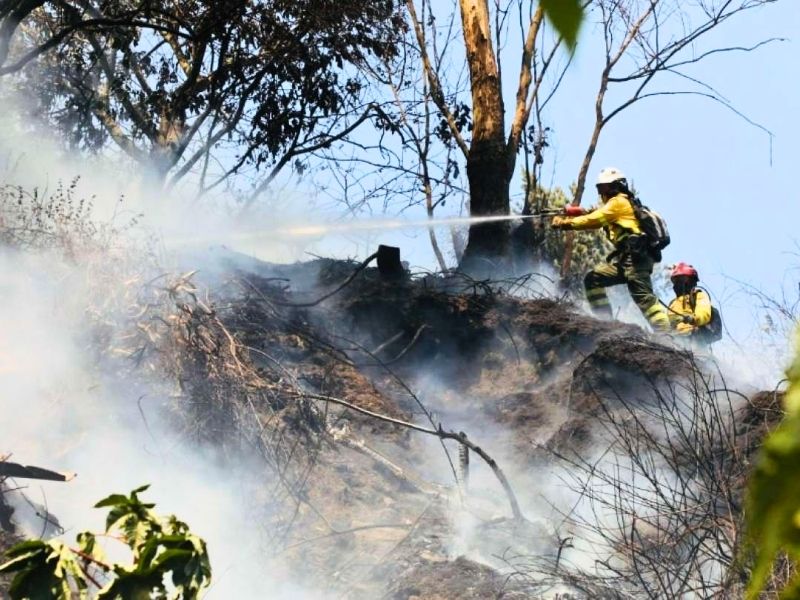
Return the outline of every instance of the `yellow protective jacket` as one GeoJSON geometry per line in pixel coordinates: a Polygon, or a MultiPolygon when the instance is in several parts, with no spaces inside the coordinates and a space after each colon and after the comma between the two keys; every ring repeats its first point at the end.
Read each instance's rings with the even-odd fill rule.
{"type": "Polygon", "coordinates": [[[711,321],[711,304],[709,296],[705,291],[695,288],[690,292],[681,296],[676,297],[669,305],[669,317],[676,331],[680,335],[691,335],[711,321]],[[695,324],[685,323],[681,320],[684,315],[693,315],[695,319],[695,324]]]}
{"type": "Polygon", "coordinates": [[[631,234],[640,234],[641,231],[630,200],[623,194],[617,194],[586,215],[572,218],[569,221],[571,228],[575,230],[605,228],[608,234],[609,241],[616,246],[631,234]]]}

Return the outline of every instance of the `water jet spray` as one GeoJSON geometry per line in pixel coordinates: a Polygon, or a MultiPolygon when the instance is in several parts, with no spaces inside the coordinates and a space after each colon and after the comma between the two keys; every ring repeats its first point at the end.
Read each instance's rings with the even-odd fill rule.
{"type": "MultiPolygon", "coordinates": [[[[459,225],[476,225],[523,220],[541,219],[566,214],[562,208],[558,210],[545,211],[529,215],[497,215],[410,220],[392,219],[376,219],[339,223],[326,223],[303,225],[279,226],[230,234],[223,239],[231,241],[257,241],[267,239],[271,241],[282,240],[287,242],[293,239],[310,238],[319,238],[332,233],[341,234],[362,231],[375,231],[459,225]]],[[[169,238],[166,242],[166,246],[179,246],[191,244],[203,244],[221,241],[221,238],[199,237],[169,238]]]]}

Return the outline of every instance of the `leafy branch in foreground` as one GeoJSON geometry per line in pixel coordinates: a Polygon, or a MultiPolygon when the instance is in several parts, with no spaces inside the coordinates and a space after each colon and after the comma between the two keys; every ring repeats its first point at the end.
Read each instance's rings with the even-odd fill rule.
{"type": "Polygon", "coordinates": [[[540,0],[540,4],[545,14],[551,22],[557,32],[564,40],[572,52],[577,44],[578,32],[584,20],[584,9],[580,0],[540,0]]]}
{"type": "Polygon", "coordinates": [[[9,561],[0,566],[0,573],[16,573],[8,591],[12,600],[28,598],[96,598],[105,600],[134,598],[191,600],[199,597],[200,592],[210,584],[211,570],[205,542],[191,533],[188,526],[173,515],[161,517],[152,511],[155,505],[141,501],[138,495],[150,486],[145,485],[132,491],[129,496],[113,494],[97,503],[95,508],[109,508],[104,537],[117,540],[131,548],[132,564],[110,563],[96,541],[97,535],[89,532],[78,533],[76,546],[72,547],[59,540],[32,540],[19,543],[7,551],[9,561]]]}
{"type": "MultiPolygon", "coordinates": [[[[757,599],[765,588],[774,587],[773,576],[776,566],[776,556],[789,561],[795,568],[800,558],[800,345],[798,345],[793,362],[787,371],[789,385],[784,400],[785,418],[764,442],[759,459],[749,484],[748,493],[747,515],[750,537],[755,553],[755,561],[747,598],[757,599]]],[[[795,574],[782,588],[780,598],[787,600],[800,599],[800,579],[795,574]]],[[[796,568],[790,570],[796,573],[796,568]]]]}

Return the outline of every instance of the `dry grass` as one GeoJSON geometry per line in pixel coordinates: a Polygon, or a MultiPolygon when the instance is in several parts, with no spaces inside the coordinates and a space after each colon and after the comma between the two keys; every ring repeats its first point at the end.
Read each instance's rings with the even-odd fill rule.
{"type": "Polygon", "coordinates": [[[36,188],[28,190],[18,186],[6,185],[0,186],[0,246],[27,251],[58,251],[67,259],[76,260],[79,255],[111,244],[137,225],[138,215],[123,219],[113,218],[110,222],[100,223],[94,219],[94,198],[85,198],[76,193],[79,179],[75,178],[67,184],[60,181],[52,192],[36,188]]]}

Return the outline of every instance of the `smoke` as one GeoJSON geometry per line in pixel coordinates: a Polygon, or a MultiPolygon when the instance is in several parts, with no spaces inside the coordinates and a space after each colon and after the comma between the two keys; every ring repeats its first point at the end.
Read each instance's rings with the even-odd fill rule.
{"type": "MultiPolygon", "coordinates": [[[[727,342],[710,349],[693,348],[704,377],[672,378],[680,384],[665,388],[634,384],[635,373],[622,371],[605,383],[593,375],[592,384],[599,387],[613,386],[603,394],[610,410],[616,411],[616,424],[594,411],[587,417],[590,406],[570,407],[562,394],[567,387],[550,384],[573,379],[578,361],[558,361],[545,379],[533,379],[528,386],[495,367],[483,377],[494,377],[487,396],[481,396],[482,385],[469,385],[469,392],[452,392],[458,385],[437,376],[443,357],[415,366],[412,386],[446,429],[465,432],[501,466],[510,481],[526,518],[533,524],[527,529],[506,530],[503,525],[510,516],[508,501],[490,468],[472,454],[468,492],[451,500],[450,518],[453,534],[448,546],[451,559],[463,555],[501,570],[544,583],[558,555],[562,571],[614,578],[595,561],[625,561],[626,534],[641,538],[643,544],[663,539],[674,543],[680,532],[690,522],[711,540],[727,517],[698,509],[703,506],[715,506],[714,492],[740,494],[747,459],[739,460],[751,434],[738,421],[748,401],[738,394],[774,389],[780,378],[758,358],[758,346],[746,353],[727,342]],[[585,422],[589,443],[576,436],[574,448],[559,449],[569,455],[575,449],[575,464],[560,461],[544,452],[531,462],[537,444],[544,444],[562,424],[585,422]],[[505,388],[510,396],[533,390],[530,402],[536,404],[538,410],[498,422],[498,396],[505,388]],[[683,459],[670,458],[674,448],[676,457],[694,457],[705,462],[694,475],[676,475],[683,459]],[[623,444],[620,434],[631,426],[630,436],[623,444]],[[686,517],[686,521],[670,516],[670,509],[686,517]],[[613,531],[619,531],[619,546],[614,546],[613,531]]],[[[689,574],[710,588],[724,580],[726,564],[715,556],[689,574]]],[[[429,463],[421,466],[429,477],[446,477],[449,469],[436,440],[426,442],[429,463]]],[[[618,306],[629,304],[628,318],[636,323],[642,317],[625,293],[615,298],[618,306]]],[[[677,340],[673,361],[685,361],[683,341],[677,340]]],[[[651,341],[665,345],[662,355],[669,355],[670,339],[656,337],[651,341]]],[[[720,547],[736,552],[726,539],[718,539],[720,547]]],[[[450,445],[451,455],[456,456],[455,444],[450,445]]]]}
{"type": "Polygon", "coordinates": [[[263,467],[243,456],[235,466],[216,454],[213,448],[187,444],[171,426],[168,385],[98,358],[93,348],[86,311],[97,304],[97,298],[87,298],[86,270],[66,264],[53,255],[27,255],[7,251],[0,255],[0,272],[5,273],[0,288],[0,392],[4,405],[3,434],[4,451],[11,451],[15,461],[78,474],[76,479],[68,483],[17,481],[25,486],[13,499],[26,534],[36,536],[63,528],[65,539],[72,541],[79,530],[103,531],[104,511],[91,508],[98,500],[113,492],[125,493],[147,482],[152,486],[143,497],[156,503],[159,514],[176,514],[208,543],[215,577],[208,598],[259,597],[267,587],[275,591],[275,597],[298,598],[300,590],[290,587],[282,591],[277,577],[268,572],[256,525],[265,508],[258,503],[258,490],[269,482],[263,481],[263,467]],[[42,519],[47,510],[53,516],[42,519]]]}
{"type": "Polygon", "coordinates": [[[66,151],[63,142],[54,138],[44,125],[33,120],[22,122],[19,115],[24,114],[14,96],[0,99],[0,184],[38,191],[41,197],[53,192],[59,184],[73,187],[74,196],[92,203],[92,218],[101,223],[121,225],[136,219],[137,225],[128,235],[158,240],[164,265],[169,267],[187,256],[192,257],[221,246],[272,262],[292,262],[316,253],[330,251],[335,255],[347,256],[354,246],[340,238],[325,238],[320,235],[298,235],[291,229],[308,225],[309,221],[322,223],[333,216],[317,210],[313,196],[284,190],[264,194],[257,203],[245,206],[226,193],[200,195],[197,178],[191,173],[175,184],[162,186],[142,173],[142,167],[112,147],[98,155],[66,151]]]}
{"type": "MultiPolygon", "coordinates": [[[[127,334],[124,323],[132,306],[126,303],[125,289],[179,267],[197,268],[200,255],[205,255],[210,278],[220,269],[207,241],[166,252],[164,239],[193,237],[226,243],[242,218],[229,210],[184,194],[153,191],[116,159],[66,157],[58,145],[29,123],[23,128],[12,119],[13,111],[1,111],[0,178],[3,184],[38,190],[37,198],[46,198],[63,182],[76,206],[83,199],[92,204],[90,218],[100,227],[139,222],[88,254],[72,252],[69,229],[58,215],[48,215],[60,237],[49,251],[21,251],[0,247],[0,396],[3,402],[1,453],[12,453],[11,461],[77,473],[77,478],[67,483],[16,480],[19,491],[10,495],[22,533],[35,537],[61,534],[70,543],[80,530],[103,531],[106,510],[91,507],[109,493],[125,493],[146,483],[152,487],[142,495],[161,514],[174,514],[207,541],[214,575],[207,598],[259,598],[267,592],[274,598],[324,598],[287,578],[280,568],[270,563],[265,518],[271,509],[263,491],[273,482],[266,480],[263,464],[246,456],[220,456],[214,448],[188,441],[184,432],[176,429],[174,383],[162,380],[160,374],[132,369],[130,360],[100,353],[109,341],[127,334]]],[[[114,542],[109,542],[108,551],[115,557],[114,542]]]]}

